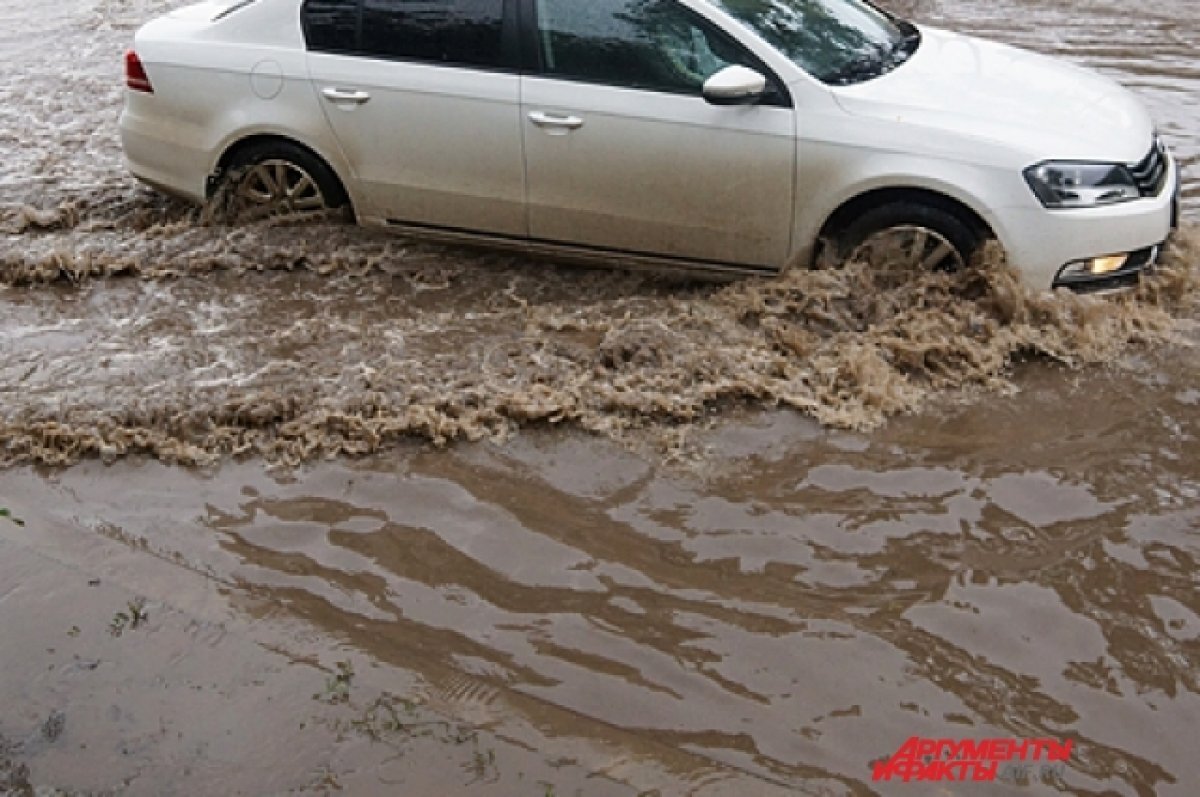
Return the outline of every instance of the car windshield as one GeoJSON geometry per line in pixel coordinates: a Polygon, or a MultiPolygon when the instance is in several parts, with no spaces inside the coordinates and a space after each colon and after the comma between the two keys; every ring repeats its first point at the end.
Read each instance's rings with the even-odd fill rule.
{"type": "Polygon", "coordinates": [[[893,18],[868,3],[857,0],[712,0],[716,5],[746,25],[816,79],[831,85],[846,85],[861,82],[887,73],[906,60],[919,46],[920,36],[915,26],[893,18]]]}

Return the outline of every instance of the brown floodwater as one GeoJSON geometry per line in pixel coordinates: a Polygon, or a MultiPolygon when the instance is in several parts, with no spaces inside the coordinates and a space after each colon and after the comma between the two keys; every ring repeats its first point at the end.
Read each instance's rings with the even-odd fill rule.
{"type": "Polygon", "coordinates": [[[921,0],[909,4],[918,20],[1038,49],[1102,70],[1140,93],[1185,165],[1185,224],[1162,269],[1135,294],[1100,300],[1030,294],[994,257],[967,273],[916,278],[858,267],[722,286],[556,265],[425,245],[320,221],[217,227],[136,185],[122,172],[114,125],[122,94],[118,56],[139,22],[178,2],[83,0],[44,5],[0,1],[0,502],[26,523],[0,522],[0,795],[40,787],[118,794],[684,794],[713,795],[931,793],[872,781],[872,766],[910,738],[1071,738],[1073,758],[1044,781],[941,785],[941,794],[1194,794],[1200,778],[1191,732],[1200,719],[1200,281],[1200,7],[1182,0],[1132,10],[1116,0],[921,0]]]}

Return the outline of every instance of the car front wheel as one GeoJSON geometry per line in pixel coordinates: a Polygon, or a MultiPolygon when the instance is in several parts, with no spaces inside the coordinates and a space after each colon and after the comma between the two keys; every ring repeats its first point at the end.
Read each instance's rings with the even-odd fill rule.
{"type": "Polygon", "coordinates": [[[954,272],[965,267],[983,243],[983,237],[955,214],[937,207],[907,203],[893,203],[870,209],[853,220],[837,235],[835,241],[838,256],[841,261],[864,262],[874,266],[893,268],[902,267],[917,272],[954,272]]]}

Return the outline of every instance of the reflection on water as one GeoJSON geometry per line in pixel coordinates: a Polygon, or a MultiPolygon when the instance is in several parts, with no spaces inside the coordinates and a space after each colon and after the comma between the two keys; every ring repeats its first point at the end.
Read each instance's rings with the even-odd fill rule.
{"type": "Polygon", "coordinates": [[[826,794],[870,791],[869,762],[893,752],[908,736],[1073,738],[1077,751],[1064,777],[1072,793],[1184,794],[1196,772],[1188,736],[1200,691],[1200,610],[1194,566],[1200,554],[1195,383],[1200,361],[1190,354],[1167,374],[1155,358],[1121,381],[1093,374],[1068,383],[1059,373],[1030,369],[1019,396],[898,420],[869,435],[825,431],[790,414],[756,415],[707,433],[697,442],[710,452],[702,471],[674,472],[586,437],[558,432],[528,433],[505,445],[400,451],[385,459],[317,465],[276,482],[248,463],[206,478],[156,465],[76,467],[49,484],[31,475],[6,477],[7,488],[41,495],[68,516],[106,519],[161,557],[182,561],[321,627],[370,660],[415,671],[432,706],[538,744],[570,738],[601,746],[608,771],[638,787],[667,777],[675,794],[702,781],[715,793],[770,793],[778,786],[826,794]],[[1148,417],[1130,414],[1128,407],[1154,407],[1148,417]]]}

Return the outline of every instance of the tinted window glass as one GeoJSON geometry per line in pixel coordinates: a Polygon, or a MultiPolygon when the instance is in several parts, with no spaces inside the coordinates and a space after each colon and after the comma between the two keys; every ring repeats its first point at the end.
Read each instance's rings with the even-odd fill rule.
{"type": "Polygon", "coordinates": [[[762,69],[747,52],[673,0],[537,0],[539,48],[543,73],[618,86],[698,94],[707,78],[733,63],[762,69]]]}
{"type": "Polygon", "coordinates": [[[351,52],[357,49],[358,32],[358,0],[308,0],[303,9],[303,26],[309,49],[338,52],[351,52]]]}
{"type": "Polygon", "coordinates": [[[859,0],[715,0],[720,7],[746,24],[777,49],[819,80],[834,84],[853,83],[883,74],[901,64],[919,43],[919,34],[910,26],[896,22],[872,6],[859,0]]]}
{"type": "Polygon", "coordinates": [[[362,0],[362,37],[361,50],[366,54],[397,58],[486,67],[506,66],[503,49],[503,0],[362,0]]]}

